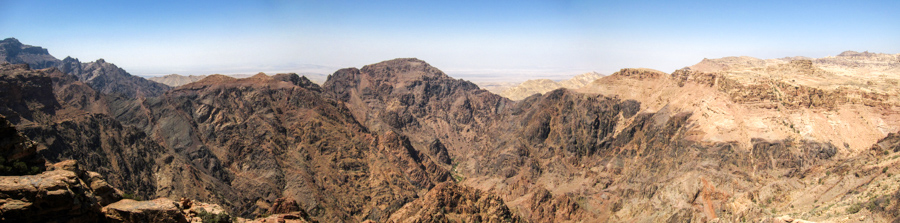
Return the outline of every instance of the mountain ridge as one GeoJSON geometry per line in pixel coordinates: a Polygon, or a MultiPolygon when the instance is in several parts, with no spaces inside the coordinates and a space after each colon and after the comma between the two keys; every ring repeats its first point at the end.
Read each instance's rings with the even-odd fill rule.
{"type": "MultiPolygon", "coordinates": [[[[225,76],[209,76],[203,80],[164,91],[156,96],[137,92],[134,98],[124,97],[112,87],[86,84],[93,76],[68,74],[56,68],[34,70],[22,65],[2,65],[0,81],[6,92],[0,114],[19,124],[16,128],[47,148],[38,151],[49,160],[78,159],[87,170],[100,172],[112,185],[144,198],[163,197],[217,203],[234,216],[254,217],[297,210],[297,218],[325,221],[427,221],[431,219],[514,222],[629,221],[717,221],[770,220],[783,215],[813,220],[866,219],[883,222],[898,218],[894,213],[900,205],[894,195],[900,193],[896,164],[900,146],[897,95],[889,86],[894,74],[890,55],[847,52],[840,57],[820,59],[798,58],[761,60],[749,58],[710,59],[670,74],[650,69],[623,69],[577,89],[558,89],[515,101],[489,92],[468,81],[453,78],[424,61],[413,58],[400,58],[334,72],[322,86],[296,74],[264,75],[238,79],[225,76]],[[822,82],[840,75],[874,81],[863,86],[855,82],[822,82]],[[115,163],[109,170],[102,163],[115,163]]],[[[113,79],[131,79],[124,75],[109,75],[113,79]]]]}

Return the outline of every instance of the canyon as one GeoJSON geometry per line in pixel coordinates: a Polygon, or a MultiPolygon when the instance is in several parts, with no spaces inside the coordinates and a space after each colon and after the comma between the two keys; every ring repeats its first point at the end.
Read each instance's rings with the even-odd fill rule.
{"type": "Polygon", "coordinates": [[[258,74],[244,79],[214,74],[175,87],[139,78],[102,59],[85,63],[70,57],[58,61],[45,49],[7,39],[0,42],[0,153],[5,163],[0,181],[0,219],[37,222],[53,219],[21,217],[61,213],[76,221],[197,221],[224,216],[221,221],[374,222],[718,222],[757,221],[792,222],[796,219],[843,222],[887,222],[900,220],[900,188],[897,164],[900,160],[900,55],[848,51],[832,57],[763,59],[736,57],[709,59],[671,73],[643,68],[626,68],[606,76],[590,72],[571,84],[536,80],[503,94],[494,94],[469,81],[456,79],[418,58],[398,58],[356,68],[338,69],[320,85],[298,74],[258,74]],[[20,184],[25,180],[47,182],[44,187],[28,188],[20,184]],[[78,207],[65,198],[83,200],[78,207]]]}

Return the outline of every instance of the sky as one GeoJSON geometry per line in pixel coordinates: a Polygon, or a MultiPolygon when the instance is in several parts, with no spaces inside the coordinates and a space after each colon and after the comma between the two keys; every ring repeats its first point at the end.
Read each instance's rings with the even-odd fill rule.
{"type": "Polygon", "coordinates": [[[590,71],[610,74],[622,68],[644,67],[668,72],[697,63],[703,59],[730,56],[751,56],[759,58],[776,58],[792,56],[824,57],[848,50],[900,54],[900,1],[526,1],[166,1],[76,1],[0,0],[0,38],[14,37],[26,44],[44,47],[56,58],[71,56],[87,62],[102,58],[136,75],[147,76],[171,74],[194,75],[269,72],[314,72],[327,74],[344,67],[358,67],[399,57],[417,57],[455,77],[468,79],[517,80],[537,78],[559,79],[590,71]]]}

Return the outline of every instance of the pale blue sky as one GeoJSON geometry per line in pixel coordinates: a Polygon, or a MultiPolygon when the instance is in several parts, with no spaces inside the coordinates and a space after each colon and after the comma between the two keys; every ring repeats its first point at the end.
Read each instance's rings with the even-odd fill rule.
{"type": "Polygon", "coordinates": [[[72,56],[88,62],[101,57],[137,75],[275,72],[309,70],[312,64],[330,68],[355,67],[399,57],[418,57],[456,77],[476,80],[479,73],[489,76],[508,75],[512,78],[569,75],[591,71],[608,74],[625,67],[646,67],[669,72],[707,58],[744,55],[765,58],[792,56],[820,57],[838,54],[845,50],[900,53],[900,1],[436,1],[33,1],[0,0],[0,38],[14,37],[27,44],[45,47],[56,57],[72,56]]]}

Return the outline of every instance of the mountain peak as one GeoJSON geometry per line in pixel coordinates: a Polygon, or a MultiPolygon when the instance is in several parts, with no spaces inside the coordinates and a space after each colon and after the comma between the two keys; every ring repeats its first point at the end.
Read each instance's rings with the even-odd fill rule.
{"type": "Polygon", "coordinates": [[[193,83],[202,84],[210,84],[226,82],[236,80],[236,78],[220,74],[214,74],[206,77],[198,81],[197,81],[193,83]]]}
{"type": "Polygon", "coordinates": [[[23,44],[14,38],[8,38],[0,41],[0,63],[5,62],[15,64],[26,63],[35,69],[40,69],[54,67],[60,62],[57,59],[50,55],[48,50],[40,47],[23,44]]]}
{"type": "Polygon", "coordinates": [[[270,76],[262,72],[260,72],[256,74],[248,78],[255,79],[270,79],[270,76]]]}
{"type": "Polygon", "coordinates": [[[0,42],[1,43],[5,43],[9,44],[22,45],[21,43],[18,39],[11,37],[5,39],[1,41],[0,42]]]}

